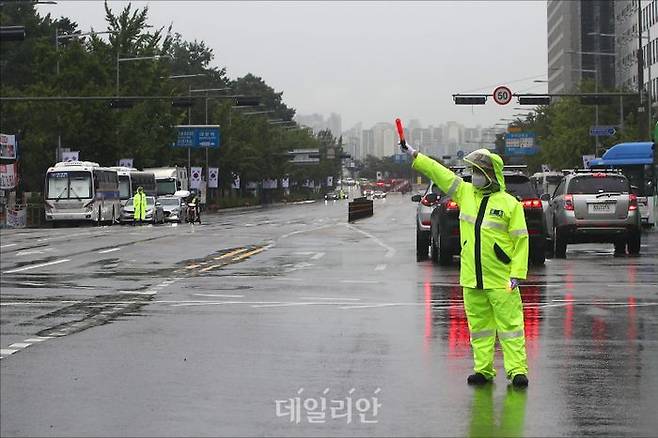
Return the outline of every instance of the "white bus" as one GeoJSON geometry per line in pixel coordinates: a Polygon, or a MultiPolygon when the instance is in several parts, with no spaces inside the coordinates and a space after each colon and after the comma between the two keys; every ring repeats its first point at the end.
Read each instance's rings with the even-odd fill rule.
{"type": "Polygon", "coordinates": [[[157,190],[156,196],[168,195],[172,195],[180,190],[189,190],[189,184],[188,180],[187,169],[183,167],[168,167],[164,168],[152,168],[144,169],[144,172],[154,173],[155,175],[157,190]]]}
{"type": "Polygon", "coordinates": [[[119,180],[116,169],[101,167],[98,163],[81,161],[72,162],[60,162],[49,168],[46,173],[45,188],[45,212],[46,220],[58,223],[69,221],[86,221],[112,224],[118,219],[120,211],[119,180]]]}
{"type": "Polygon", "coordinates": [[[119,195],[123,205],[128,200],[132,198],[138,187],[143,187],[145,193],[149,196],[156,196],[157,192],[157,188],[155,176],[152,172],[148,172],[140,171],[134,168],[122,167],[116,166],[110,168],[116,170],[119,178],[119,195]]]}

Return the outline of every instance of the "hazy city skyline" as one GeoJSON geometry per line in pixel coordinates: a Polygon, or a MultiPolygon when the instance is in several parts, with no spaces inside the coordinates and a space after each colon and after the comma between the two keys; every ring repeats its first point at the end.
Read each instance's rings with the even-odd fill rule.
{"type": "MultiPolygon", "coordinates": [[[[181,33],[186,40],[203,40],[215,51],[215,65],[225,66],[230,77],[235,78],[250,72],[259,76],[278,91],[283,91],[285,102],[302,114],[341,114],[344,127],[360,122],[370,125],[397,117],[420,120],[426,124],[434,120],[455,120],[466,125],[490,125],[516,112],[514,102],[502,108],[491,101],[482,107],[456,107],[450,95],[460,92],[491,92],[496,84],[508,84],[514,91],[545,92],[545,84],[532,82],[546,78],[546,2],[519,2],[230,2],[186,1],[184,7],[177,1],[132,2],[135,7],[149,6],[150,23],[158,27],[173,24],[173,31],[181,33]]],[[[103,3],[99,1],[61,1],[53,5],[37,5],[39,13],[70,17],[84,30],[105,28],[103,3]]],[[[126,5],[127,1],[110,1],[110,7],[116,12],[126,5]]]]}

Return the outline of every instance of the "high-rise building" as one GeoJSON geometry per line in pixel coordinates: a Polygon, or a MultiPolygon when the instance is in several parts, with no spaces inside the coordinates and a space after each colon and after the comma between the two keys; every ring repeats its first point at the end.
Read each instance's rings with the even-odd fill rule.
{"type": "Polygon", "coordinates": [[[365,158],[369,155],[375,155],[375,150],[374,133],[372,129],[366,129],[362,131],[361,142],[361,158],[365,158]]]}
{"type": "Polygon", "coordinates": [[[586,79],[594,80],[600,89],[611,89],[615,87],[615,4],[614,0],[549,0],[547,4],[548,60],[548,93],[566,93],[573,92],[580,82],[586,79]]]}
{"type": "Polygon", "coordinates": [[[328,118],[326,122],[325,128],[330,130],[333,136],[337,138],[341,136],[342,130],[342,121],[340,115],[332,112],[328,118]]]}
{"type": "Polygon", "coordinates": [[[641,0],[639,4],[637,0],[616,0],[615,5],[616,49],[617,57],[616,62],[618,86],[629,91],[636,91],[638,86],[638,78],[637,51],[640,38],[642,42],[643,64],[643,77],[644,89],[650,91],[653,103],[657,101],[658,89],[658,48],[658,0],[641,0]],[[640,5],[642,22],[640,27],[638,20],[638,4],[640,5]],[[653,36],[651,41],[647,40],[649,35],[653,36]]]}
{"type": "Polygon", "coordinates": [[[374,139],[374,155],[378,157],[384,157],[394,155],[397,150],[397,136],[395,128],[391,123],[385,122],[380,122],[376,124],[372,128],[374,139]]]}

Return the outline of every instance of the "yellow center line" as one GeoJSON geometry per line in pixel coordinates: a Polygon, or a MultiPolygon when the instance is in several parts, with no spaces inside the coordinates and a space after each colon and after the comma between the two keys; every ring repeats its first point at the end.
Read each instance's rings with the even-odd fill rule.
{"type": "Polygon", "coordinates": [[[242,254],[239,256],[232,259],[232,261],[239,261],[256,254],[261,252],[265,250],[266,249],[265,247],[261,247],[246,253],[242,254]]]}
{"type": "Polygon", "coordinates": [[[219,260],[230,257],[234,256],[247,250],[247,248],[241,248],[239,249],[238,249],[214,258],[215,260],[219,260]]]}
{"type": "Polygon", "coordinates": [[[223,266],[223,264],[215,264],[217,265],[212,265],[205,268],[199,270],[199,272],[206,272],[213,269],[223,266]]]}

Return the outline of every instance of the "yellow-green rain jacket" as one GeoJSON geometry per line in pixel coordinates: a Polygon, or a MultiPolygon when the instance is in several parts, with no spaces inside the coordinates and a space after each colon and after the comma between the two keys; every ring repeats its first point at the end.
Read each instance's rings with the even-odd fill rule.
{"type": "Polygon", "coordinates": [[[146,194],[142,192],[143,193],[136,192],[133,197],[134,217],[135,220],[145,220],[146,216],[146,194]]]}
{"type": "Polygon", "coordinates": [[[419,153],[413,162],[412,167],[430,178],[442,191],[450,196],[460,206],[460,237],[461,243],[460,264],[460,284],[465,287],[480,289],[508,288],[510,278],[526,279],[529,245],[523,206],[515,197],[505,192],[505,184],[503,174],[503,161],[499,156],[484,149],[477,152],[486,153],[492,163],[497,184],[496,191],[488,193],[476,188],[436,161],[419,153]]]}

